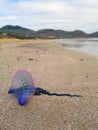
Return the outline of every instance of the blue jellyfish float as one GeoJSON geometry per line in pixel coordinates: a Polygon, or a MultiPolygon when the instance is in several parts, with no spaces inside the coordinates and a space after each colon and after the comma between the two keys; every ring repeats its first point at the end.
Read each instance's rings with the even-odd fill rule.
{"type": "Polygon", "coordinates": [[[29,98],[30,98],[34,95],[36,87],[35,89],[35,87],[33,79],[31,75],[28,71],[24,70],[21,70],[17,71],[12,80],[12,83],[10,88],[8,92],[9,94],[13,94],[17,97],[19,105],[26,105],[28,102],[29,98]]]}
{"type": "Polygon", "coordinates": [[[66,94],[51,93],[48,91],[39,87],[35,87],[33,79],[31,75],[28,71],[24,70],[21,70],[17,71],[13,78],[11,86],[8,92],[9,94],[13,94],[17,97],[19,105],[20,105],[22,106],[27,104],[29,99],[30,98],[34,95],[37,95],[38,96],[43,94],[51,96],[62,96],[77,97],[83,97],[80,95],[68,94],[64,93],[66,94]]]}

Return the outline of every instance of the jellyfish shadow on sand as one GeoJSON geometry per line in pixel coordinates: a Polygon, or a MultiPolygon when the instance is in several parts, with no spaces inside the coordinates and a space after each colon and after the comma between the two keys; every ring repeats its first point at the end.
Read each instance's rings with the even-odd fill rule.
{"type": "Polygon", "coordinates": [[[62,96],[75,97],[84,97],[82,95],[70,94],[65,93],[63,94],[56,93],[52,93],[46,90],[39,87],[36,87],[34,95],[37,96],[43,95],[56,96],[62,96]]]}

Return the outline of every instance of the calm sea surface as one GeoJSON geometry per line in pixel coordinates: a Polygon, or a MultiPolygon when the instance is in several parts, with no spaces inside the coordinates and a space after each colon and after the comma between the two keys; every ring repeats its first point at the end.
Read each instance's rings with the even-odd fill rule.
{"type": "Polygon", "coordinates": [[[87,38],[83,39],[59,39],[55,40],[55,43],[69,49],[77,50],[78,51],[85,52],[92,55],[97,55],[98,57],[98,38],[87,38]]]}

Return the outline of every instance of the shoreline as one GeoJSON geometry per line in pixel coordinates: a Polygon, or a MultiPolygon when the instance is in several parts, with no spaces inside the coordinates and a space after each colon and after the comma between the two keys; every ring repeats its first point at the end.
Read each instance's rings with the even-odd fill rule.
{"type": "Polygon", "coordinates": [[[98,37],[97,39],[95,38],[84,38],[86,39],[80,38],[82,39],[68,39],[54,40],[57,45],[62,46],[67,49],[72,50],[79,51],[77,52],[82,52],[86,54],[92,55],[97,57],[98,55],[98,37]]]}

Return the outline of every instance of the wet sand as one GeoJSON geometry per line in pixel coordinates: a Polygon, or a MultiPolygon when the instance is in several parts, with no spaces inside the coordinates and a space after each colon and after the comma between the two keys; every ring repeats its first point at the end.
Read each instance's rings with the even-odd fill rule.
{"type": "Polygon", "coordinates": [[[4,40],[0,40],[0,99],[0,130],[98,130],[98,57],[93,56],[83,53],[66,49],[53,43],[53,41],[45,40],[26,40],[6,39],[4,40]],[[84,97],[54,96],[50,96],[46,95],[36,96],[30,99],[29,103],[25,106],[22,107],[17,104],[17,100],[11,95],[8,94],[8,90],[11,84],[11,81],[15,73],[18,69],[25,69],[29,71],[32,75],[34,79],[36,86],[40,87],[49,91],[50,92],[80,95],[84,97]]]}

